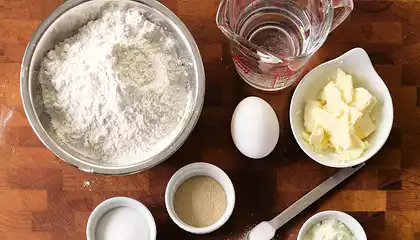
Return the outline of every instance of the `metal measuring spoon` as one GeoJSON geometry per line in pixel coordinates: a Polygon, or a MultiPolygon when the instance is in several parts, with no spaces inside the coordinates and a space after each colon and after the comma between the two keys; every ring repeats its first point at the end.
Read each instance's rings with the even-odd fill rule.
{"type": "Polygon", "coordinates": [[[262,222],[249,231],[246,237],[247,240],[267,240],[272,239],[275,235],[276,230],[281,227],[309,206],[328,192],[343,181],[361,168],[366,164],[363,163],[353,167],[343,169],[339,171],[331,177],[326,180],[301,198],[277,216],[271,220],[262,222]]]}

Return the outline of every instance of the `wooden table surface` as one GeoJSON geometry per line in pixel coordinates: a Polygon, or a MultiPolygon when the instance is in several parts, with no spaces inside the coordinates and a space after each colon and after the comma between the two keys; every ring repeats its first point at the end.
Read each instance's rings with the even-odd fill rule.
{"type": "MultiPolygon", "coordinates": [[[[62,162],[44,147],[33,132],[24,114],[19,92],[19,74],[22,55],[33,30],[52,10],[60,4],[60,0],[0,0],[0,239],[27,240],[52,239],[56,240],[85,239],[85,227],[89,214],[97,204],[112,196],[130,196],[146,204],[156,219],[159,239],[240,239],[247,230],[260,221],[270,219],[336,171],[312,161],[300,150],[290,133],[287,111],[293,87],[280,92],[268,94],[251,88],[240,79],[233,68],[227,40],[219,31],[214,21],[219,0],[167,0],[163,2],[180,17],[190,29],[200,48],[206,71],[206,94],[205,105],[198,124],[186,143],[175,155],[162,164],[146,172],[124,177],[102,176],[84,173],[62,162]],[[178,228],[170,219],[165,209],[164,200],[165,187],[172,174],[183,165],[198,161],[209,162],[221,167],[229,174],[235,186],[237,197],[236,208],[230,220],[220,230],[205,236],[191,235],[178,228]],[[281,122],[283,131],[281,142],[272,154],[264,160],[249,160],[237,151],[230,137],[230,119],[236,105],[240,100],[249,95],[261,96],[273,106],[281,122]]],[[[330,35],[326,43],[311,60],[312,66],[336,57],[354,47],[360,46],[368,51],[378,72],[386,82],[391,92],[395,108],[395,120],[391,135],[385,146],[359,173],[331,192],[282,228],[274,239],[296,239],[298,230],[306,219],[317,212],[332,209],[347,212],[360,221],[367,233],[369,239],[420,239],[420,38],[420,2],[416,0],[356,0],[354,10],[350,18],[330,35]]]]}

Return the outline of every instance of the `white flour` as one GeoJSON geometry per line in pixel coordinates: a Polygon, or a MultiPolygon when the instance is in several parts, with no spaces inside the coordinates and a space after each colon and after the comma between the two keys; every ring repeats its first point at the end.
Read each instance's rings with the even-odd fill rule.
{"type": "Polygon", "coordinates": [[[41,65],[40,78],[45,110],[51,117],[52,126],[59,138],[66,144],[98,161],[120,165],[124,165],[144,160],[168,146],[180,129],[180,124],[184,119],[184,114],[191,98],[187,73],[176,53],[173,39],[160,27],[151,22],[136,8],[126,9],[110,5],[101,15],[98,20],[92,21],[82,27],[76,35],[58,44],[49,52],[41,65]]]}

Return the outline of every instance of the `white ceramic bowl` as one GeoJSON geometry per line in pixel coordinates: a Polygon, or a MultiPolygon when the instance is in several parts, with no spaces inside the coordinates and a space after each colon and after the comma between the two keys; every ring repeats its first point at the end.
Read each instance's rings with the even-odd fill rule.
{"type": "Polygon", "coordinates": [[[311,158],[319,163],[330,167],[343,168],[357,165],[366,161],[376,154],[386,142],[392,128],[394,115],[392,99],[388,89],[386,85],[375,70],[366,51],[360,48],[355,48],[335,59],[320,65],[308,73],[302,80],[297,87],[292,97],[290,109],[290,121],[293,134],[297,142],[303,151],[311,158]],[[347,73],[352,75],[354,80],[354,86],[366,88],[371,94],[377,98],[378,102],[373,111],[376,121],[376,130],[366,139],[370,142],[370,146],[361,157],[348,161],[339,161],[331,154],[314,152],[306,141],[301,137],[304,130],[304,108],[307,100],[315,100],[321,91],[335,74],[337,68],[341,68],[347,73]]]}
{"type": "Polygon", "coordinates": [[[121,207],[127,207],[135,210],[139,212],[145,219],[149,226],[149,240],[156,240],[157,231],[155,222],[153,217],[150,211],[143,204],[136,200],[131,198],[125,197],[114,197],[106,200],[97,206],[91,214],[88,220],[87,226],[86,228],[87,240],[95,240],[96,228],[99,222],[104,215],[110,211],[116,208],[121,207]]]}
{"type": "Polygon", "coordinates": [[[358,221],[351,216],[345,213],[336,211],[325,211],[316,214],[310,218],[304,223],[299,232],[297,240],[303,240],[303,238],[306,232],[315,224],[321,221],[329,219],[336,219],[345,224],[353,234],[357,240],[367,240],[367,238],[366,234],[364,230],[358,221]]]}
{"type": "Polygon", "coordinates": [[[205,163],[192,163],[182,168],[175,173],[170,180],[167,186],[165,196],[165,202],[167,210],[172,220],[181,228],[191,233],[198,234],[206,234],[214,231],[221,227],[224,223],[225,224],[230,217],[233,211],[235,204],[235,193],[233,185],[229,177],[224,171],[217,167],[211,164],[205,163]],[[224,214],[217,222],[212,225],[206,227],[200,228],[191,226],[183,222],[177,215],[174,209],[173,202],[174,196],[177,190],[183,182],[190,178],[195,176],[206,176],[211,177],[220,183],[223,187],[226,193],[227,199],[227,206],[224,214]]]}

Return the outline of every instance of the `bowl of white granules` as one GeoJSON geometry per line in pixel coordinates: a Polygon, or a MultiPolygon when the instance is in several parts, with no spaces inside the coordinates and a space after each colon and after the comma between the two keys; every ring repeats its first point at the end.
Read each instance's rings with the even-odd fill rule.
{"type": "Polygon", "coordinates": [[[338,239],[343,240],[367,240],[366,234],[363,228],[359,222],[351,216],[343,212],[335,211],[330,210],[318,213],[313,216],[306,221],[301,228],[298,234],[297,240],[334,240],[338,239]]]}
{"type": "Polygon", "coordinates": [[[154,0],[70,0],[61,5],[43,21],[33,34],[24,56],[21,71],[21,94],[26,115],[35,133],[47,148],[64,161],[84,171],[103,174],[120,175],[135,173],[152,167],[162,162],[178,150],[190,134],[197,122],[203,106],[205,82],[203,65],[196,43],[185,25],[166,7],[154,0]]]}

